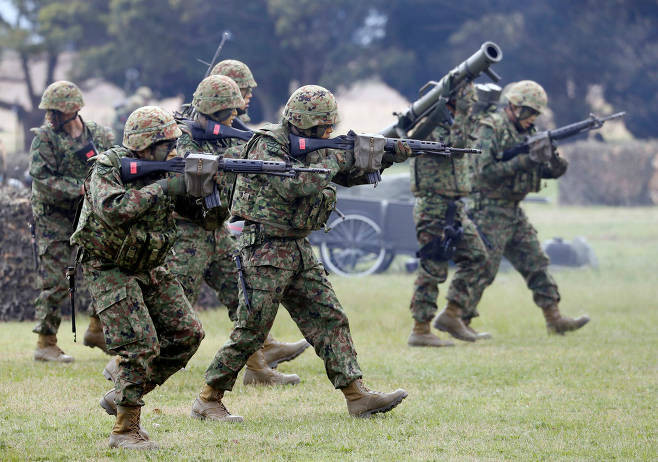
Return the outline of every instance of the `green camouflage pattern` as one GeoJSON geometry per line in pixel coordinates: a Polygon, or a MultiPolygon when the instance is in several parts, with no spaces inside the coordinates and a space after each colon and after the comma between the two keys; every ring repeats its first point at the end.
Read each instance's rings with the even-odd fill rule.
{"type": "MultiPolygon", "coordinates": [[[[231,212],[247,220],[238,242],[245,278],[246,294],[240,291],[237,319],[228,341],[219,351],[206,372],[206,383],[215,389],[231,390],[238,374],[252,354],[261,347],[272,326],[280,303],[286,308],[304,336],[324,362],[327,375],[336,388],[343,388],[361,376],[347,318],[321,265],[317,260],[307,238],[295,235],[298,231],[289,224],[300,201],[306,197],[320,195],[335,174],[347,171],[353,166],[353,159],[341,156],[340,152],[322,150],[308,155],[306,161],[312,167],[330,168],[330,176],[302,174],[297,178],[283,178],[265,175],[239,176],[231,212]],[[250,308],[245,302],[245,296],[249,298],[250,308]]],[[[288,131],[281,125],[270,125],[258,131],[245,147],[249,159],[288,160],[288,131]]]]}
{"type": "Polygon", "coordinates": [[[87,172],[88,166],[81,156],[74,155],[92,140],[99,151],[106,149],[112,144],[112,134],[108,129],[93,122],[84,123],[83,135],[75,140],[64,131],[55,131],[49,124],[32,130],[35,134],[30,151],[30,174],[32,178],[32,193],[31,200],[36,229],[39,260],[38,283],[40,292],[35,301],[35,317],[37,321],[34,332],[46,335],[56,334],[61,321],[60,307],[68,295],[68,283],[64,276],[65,269],[70,264],[72,248],[69,243],[69,237],[73,230],[76,206],[82,197],[81,187],[87,172]]]}
{"type": "Polygon", "coordinates": [[[301,215],[307,215],[308,208],[323,200],[324,192],[334,176],[341,171],[349,170],[354,164],[353,154],[347,152],[332,150],[320,150],[307,154],[305,163],[288,156],[288,130],[283,124],[269,124],[258,130],[245,147],[247,158],[272,161],[291,161],[300,167],[325,168],[331,170],[330,174],[301,173],[295,178],[291,178],[263,175],[240,175],[237,180],[232,205],[232,214],[252,221],[261,223],[267,234],[285,237],[306,237],[312,230],[295,226],[301,215]]]}
{"type": "Polygon", "coordinates": [[[123,185],[120,179],[118,158],[134,154],[124,148],[116,147],[100,155],[86,184],[87,191],[78,227],[71,238],[71,243],[81,245],[85,250],[82,264],[86,281],[94,301],[94,306],[103,326],[105,340],[109,350],[121,357],[119,378],[116,383],[118,406],[141,406],[145,383],[160,385],[171,375],[184,366],[196,350],[204,335],[201,324],[176,278],[162,265],[144,272],[131,272],[117,267],[110,258],[99,257],[100,251],[117,245],[117,236],[125,234],[127,229],[136,228],[155,232],[176,230],[172,212],[175,205],[158,184],[148,184],[144,179],[123,185]]]}
{"type": "Polygon", "coordinates": [[[549,261],[542,249],[535,230],[518,204],[530,191],[539,191],[542,178],[558,178],[566,172],[567,162],[555,152],[550,162],[539,164],[532,162],[526,153],[502,162],[502,153],[522,141],[535,131],[533,127],[525,133],[520,133],[502,108],[495,113],[482,118],[478,133],[478,145],[482,149],[479,179],[480,197],[472,213],[472,218],[491,245],[487,264],[482,266],[469,306],[464,308],[466,318],[477,316],[477,305],[485,288],[492,283],[496,276],[501,258],[505,256],[522,275],[532,291],[536,305],[546,307],[560,300],[557,286],[547,270],[549,261]]]}
{"type": "Polygon", "coordinates": [[[132,95],[115,108],[115,114],[112,123],[112,129],[115,135],[115,139],[118,142],[122,142],[125,125],[131,113],[140,107],[147,106],[150,100],[138,93],[132,95]]]}
{"type": "Polygon", "coordinates": [[[94,300],[94,306],[102,324],[106,344],[109,351],[120,356],[119,373],[115,385],[117,391],[116,404],[122,406],[144,406],[142,397],[145,384],[161,385],[172,375],[184,367],[196,351],[204,336],[204,331],[196,313],[185,296],[182,287],[175,277],[163,265],[147,273],[130,274],[105,261],[92,258],[83,260],[84,275],[94,300]]]}
{"type": "Polygon", "coordinates": [[[193,96],[192,105],[199,113],[209,115],[221,110],[235,108],[241,108],[246,104],[241,95],[238,85],[229,77],[222,75],[211,75],[200,82],[193,96]]]}
{"type": "Polygon", "coordinates": [[[328,90],[320,86],[314,85],[306,85],[298,89],[291,95],[284,108],[283,119],[300,129],[306,129],[320,125],[333,125],[337,123],[337,103],[333,94],[328,90]]]}
{"type": "Polygon", "coordinates": [[[56,81],[47,87],[43,94],[39,105],[39,109],[48,110],[56,110],[65,113],[74,113],[79,111],[84,105],[82,93],[78,87],[74,83],[67,81],[56,81]]]}
{"type": "Polygon", "coordinates": [[[257,87],[257,83],[254,78],[250,69],[245,63],[237,60],[227,59],[229,60],[224,60],[216,64],[213,68],[210,75],[222,75],[227,76],[236,82],[239,88],[253,88],[257,87]]]}
{"type": "Polygon", "coordinates": [[[534,81],[526,80],[515,82],[506,87],[504,93],[506,100],[516,106],[524,106],[529,107],[540,113],[545,112],[548,101],[546,93],[544,89],[534,81]]]}
{"type": "Polygon", "coordinates": [[[172,114],[157,106],[145,106],[135,110],[128,118],[124,129],[123,146],[134,151],[140,151],[145,149],[155,143],[160,141],[177,139],[182,133],[177,124],[172,114]]]}

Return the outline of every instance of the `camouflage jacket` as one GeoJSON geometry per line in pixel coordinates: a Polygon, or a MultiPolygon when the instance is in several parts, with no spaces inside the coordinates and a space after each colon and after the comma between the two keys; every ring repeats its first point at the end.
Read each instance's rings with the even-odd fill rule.
{"type": "Polygon", "coordinates": [[[542,178],[557,178],[565,173],[567,166],[567,161],[559,156],[556,152],[551,161],[543,164],[538,164],[531,161],[527,154],[522,154],[506,161],[501,160],[504,151],[524,141],[527,136],[535,132],[534,126],[522,133],[517,130],[514,124],[510,121],[503,108],[481,119],[477,135],[479,147],[482,151],[479,166],[479,182],[478,186],[483,198],[491,198],[520,201],[530,192],[540,191],[542,178]]]}
{"type": "MultiPolygon", "coordinates": [[[[237,180],[231,208],[231,214],[261,224],[264,234],[273,236],[304,237],[312,231],[298,224],[315,204],[324,204],[331,200],[327,189],[333,177],[342,171],[348,171],[354,164],[353,156],[348,152],[324,149],[309,153],[304,162],[289,156],[288,128],[281,124],[268,124],[257,131],[245,148],[246,158],[273,161],[288,161],[301,167],[329,168],[330,174],[302,173],[293,178],[265,175],[239,175],[237,180]]],[[[335,206],[335,190],[333,197],[335,206]]]]}
{"type": "Polygon", "coordinates": [[[48,125],[44,125],[38,128],[32,129],[35,134],[30,150],[31,162],[29,171],[33,179],[32,188],[32,201],[35,214],[44,214],[43,206],[51,206],[68,211],[74,210],[78,199],[82,197],[81,188],[82,184],[87,174],[89,166],[87,160],[92,156],[107,149],[112,145],[113,137],[110,130],[93,122],[83,123],[83,133],[79,138],[73,139],[65,131],[56,131],[48,125]],[[95,146],[97,153],[91,152],[91,140],[95,146]]]}
{"type": "Polygon", "coordinates": [[[99,155],[85,183],[85,197],[78,225],[70,240],[72,245],[79,245],[85,249],[87,255],[122,266],[117,261],[126,251],[135,251],[134,259],[138,265],[147,264],[147,268],[139,267],[143,270],[150,270],[159,265],[169,251],[175,238],[176,229],[172,213],[174,205],[170,197],[164,194],[161,186],[152,182],[156,179],[152,176],[126,184],[122,182],[120,172],[120,158],[133,155],[131,151],[117,146],[99,155]]]}
{"type": "MultiPolygon", "coordinates": [[[[411,189],[416,197],[441,195],[451,197],[458,197],[466,195],[471,191],[471,185],[469,167],[471,162],[468,155],[460,154],[449,157],[439,156],[421,156],[410,159],[411,179],[411,189]]],[[[434,141],[443,141],[454,147],[472,147],[475,141],[471,136],[473,121],[470,115],[457,115],[452,125],[440,124],[434,129],[427,139],[434,141]]]]}

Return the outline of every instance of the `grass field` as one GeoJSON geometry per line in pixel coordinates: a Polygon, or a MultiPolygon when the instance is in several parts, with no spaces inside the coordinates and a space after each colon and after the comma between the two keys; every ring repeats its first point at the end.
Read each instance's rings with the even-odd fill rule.
{"type": "MultiPolygon", "coordinates": [[[[37,364],[31,359],[35,340],[30,323],[0,323],[0,460],[107,460],[111,459],[222,460],[657,460],[658,334],[658,208],[561,208],[551,205],[530,204],[527,211],[540,231],[540,238],[586,236],[598,255],[600,268],[554,271],[564,299],[562,310],[569,314],[589,313],[593,321],[581,331],[563,337],[546,335],[540,310],[534,306],[521,278],[514,272],[501,273],[492,287],[486,292],[474,327],[491,331],[495,339],[446,349],[411,349],[405,345],[411,324],[408,308],[414,276],[397,272],[361,279],[331,278],[349,316],[353,335],[367,384],[378,391],[404,387],[410,396],[394,411],[365,421],[348,417],[342,393],[331,388],[321,362],[310,349],[295,361],[281,365],[281,371],[299,373],[303,383],[293,388],[256,388],[239,385],[225,399],[229,409],[245,417],[245,423],[232,425],[201,422],[188,418],[189,409],[202,384],[205,368],[231,328],[224,309],[201,314],[207,336],[189,366],[147,397],[142,422],[162,448],[156,452],[138,454],[107,449],[107,437],[114,421],[97,406],[98,399],[110,386],[99,374],[108,357],[72,342],[69,322],[62,325],[60,336],[63,349],[77,358],[71,365],[37,364]]],[[[273,329],[278,339],[296,340],[300,335],[283,308],[273,329]]]]}

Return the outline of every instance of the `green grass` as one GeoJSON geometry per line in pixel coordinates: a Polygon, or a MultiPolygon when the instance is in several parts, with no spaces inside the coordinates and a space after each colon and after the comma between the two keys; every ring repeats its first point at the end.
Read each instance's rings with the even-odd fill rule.
{"type": "MultiPolygon", "coordinates": [[[[353,336],[367,384],[378,391],[404,387],[410,396],[394,411],[365,421],[348,417],[342,393],[331,388],[319,359],[309,350],[296,360],[279,366],[282,371],[299,373],[303,383],[293,388],[255,388],[238,385],[225,399],[229,409],[246,417],[244,423],[231,425],[201,422],[188,418],[190,406],[203,383],[203,371],[231,329],[224,309],[201,314],[207,336],[186,370],[180,372],[147,397],[142,422],[162,448],[158,452],[136,454],[107,449],[107,439],[113,420],[98,407],[97,400],[109,387],[100,372],[108,357],[72,342],[69,322],[61,326],[60,345],[77,359],[72,365],[38,364],[31,360],[35,339],[30,323],[0,323],[0,460],[131,460],[135,459],[248,460],[656,460],[658,375],[656,356],[658,349],[657,315],[658,208],[559,208],[553,205],[530,204],[527,212],[540,231],[540,238],[586,236],[598,255],[600,268],[554,271],[564,300],[562,310],[571,315],[588,312],[593,320],[584,330],[565,336],[547,336],[539,308],[534,306],[521,278],[515,272],[503,272],[485,294],[475,328],[492,332],[495,339],[448,349],[411,349],[405,345],[411,324],[408,307],[414,277],[399,271],[362,279],[332,278],[337,293],[349,315],[353,336]]],[[[281,340],[297,340],[299,333],[283,308],[273,329],[281,340]]]]}

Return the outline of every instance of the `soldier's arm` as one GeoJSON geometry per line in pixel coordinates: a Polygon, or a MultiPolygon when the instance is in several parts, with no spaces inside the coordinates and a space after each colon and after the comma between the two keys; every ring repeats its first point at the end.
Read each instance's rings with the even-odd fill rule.
{"type": "Polygon", "coordinates": [[[169,200],[158,183],[153,183],[138,189],[126,189],[120,179],[119,169],[97,163],[90,179],[89,188],[93,210],[105,221],[118,224],[132,222],[149,212],[152,207],[160,201],[169,200]]]}
{"type": "Polygon", "coordinates": [[[568,161],[560,156],[556,149],[554,147],[554,154],[549,161],[543,167],[541,173],[542,178],[553,179],[561,177],[566,171],[568,167],[568,161]]]}
{"type": "Polygon", "coordinates": [[[54,151],[51,143],[41,133],[37,133],[32,142],[30,150],[31,163],[30,164],[30,174],[33,179],[33,188],[38,194],[41,201],[52,204],[67,200],[75,200],[81,196],[81,190],[82,180],[62,176],[57,169],[57,155],[54,151]]]}
{"type": "Polygon", "coordinates": [[[533,168],[536,164],[529,159],[528,155],[519,155],[507,161],[499,160],[504,150],[499,144],[492,126],[481,124],[478,131],[477,138],[477,143],[482,151],[480,158],[481,171],[480,176],[484,181],[495,182],[503,178],[513,176],[519,171],[533,168]]]}
{"type": "Polygon", "coordinates": [[[178,156],[181,157],[185,157],[191,153],[196,153],[201,152],[201,148],[199,144],[195,142],[193,138],[187,133],[183,131],[183,134],[178,138],[176,147],[178,156]]]}
{"type": "MultiPolygon", "coordinates": [[[[99,153],[104,151],[115,145],[114,134],[110,128],[97,124],[93,122],[89,122],[90,127],[94,144],[99,153]]],[[[121,140],[119,140],[117,144],[121,144],[121,140]]]]}

